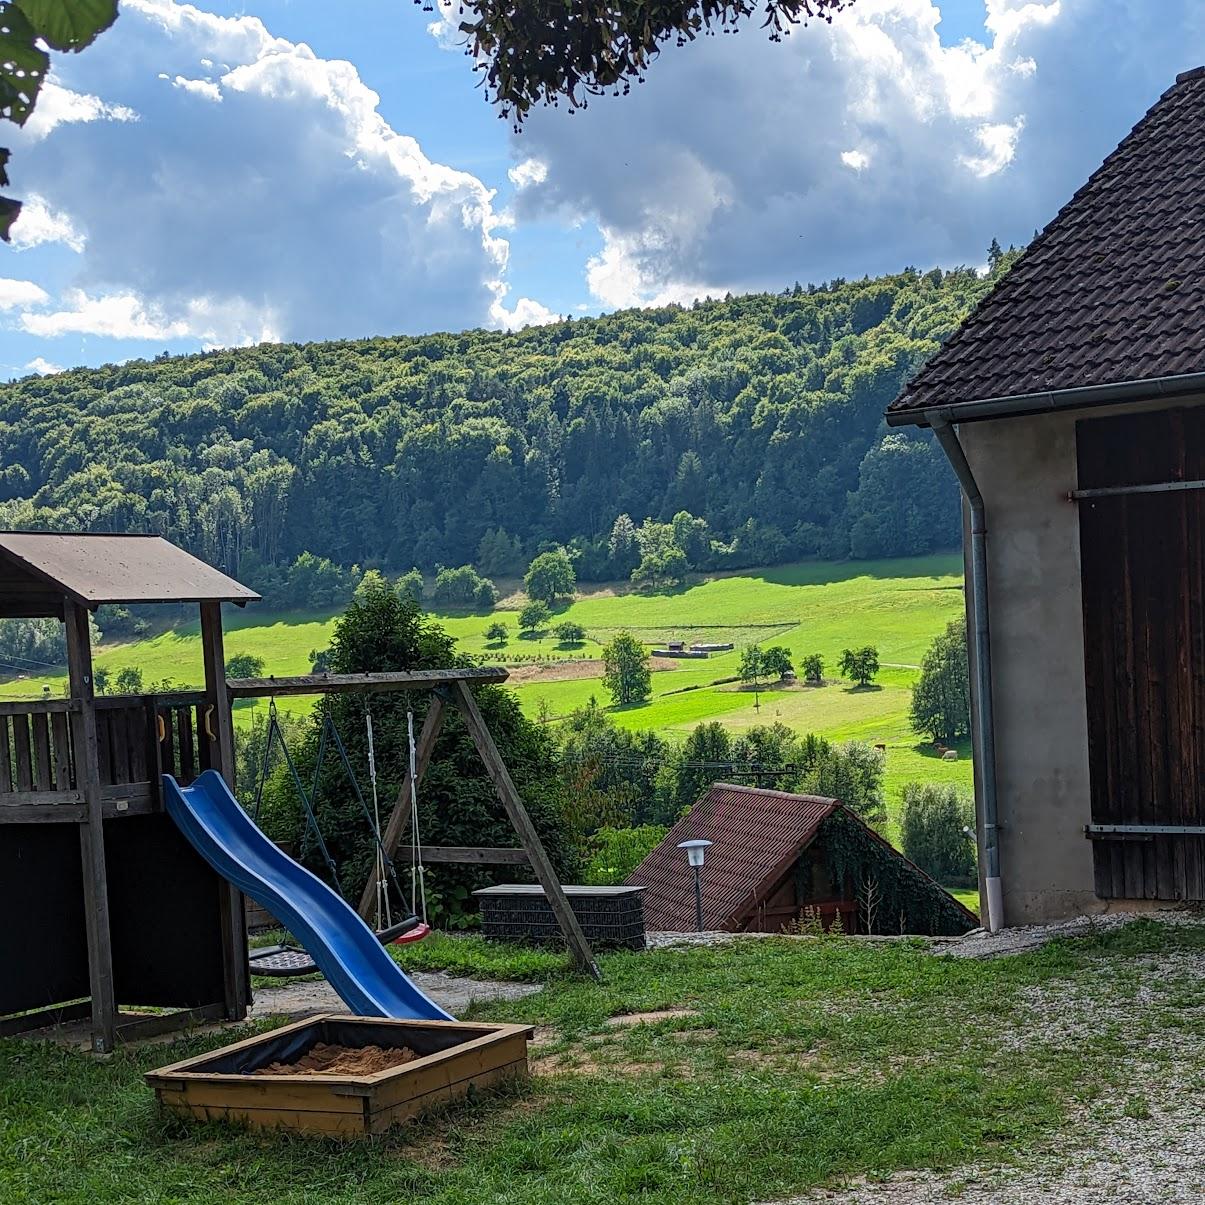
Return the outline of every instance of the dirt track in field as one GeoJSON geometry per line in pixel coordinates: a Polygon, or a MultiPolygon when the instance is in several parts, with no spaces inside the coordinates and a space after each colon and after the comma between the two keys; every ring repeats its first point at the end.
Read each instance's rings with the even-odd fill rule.
{"type": "MultiPolygon", "coordinates": [[[[601,677],[605,670],[601,658],[586,658],[530,664],[507,666],[509,674],[508,682],[513,686],[535,682],[556,682],[601,677]]],[[[697,665],[699,661],[652,657],[649,665],[653,672],[677,670],[685,665],[697,665]]]]}

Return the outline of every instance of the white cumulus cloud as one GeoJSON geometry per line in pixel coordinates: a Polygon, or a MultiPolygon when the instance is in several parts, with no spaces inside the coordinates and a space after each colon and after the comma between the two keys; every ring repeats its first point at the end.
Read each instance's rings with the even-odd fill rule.
{"type": "Polygon", "coordinates": [[[43,198],[35,194],[24,199],[19,217],[12,229],[12,247],[21,250],[49,243],[61,243],[76,252],[82,252],[86,241],[66,214],[51,209],[43,198]]]}
{"type": "Polygon", "coordinates": [[[25,312],[20,317],[20,326],[29,333],[44,337],[80,334],[126,339],[146,339],[167,340],[181,338],[189,334],[188,325],[182,321],[172,322],[162,315],[150,312],[139,298],[131,293],[113,294],[91,297],[79,290],[69,290],[64,299],[66,308],[44,312],[25,312]]]}
{"type": "MultiPolygon", "coordinates": [[[[59,92],[42,127],[20,147],[23,185],[42,207],[14,228],[27,245],[56,237],[81,252],[73,289],[55,308],[23,317],[24,330],[46,336],[77,332],[159,340],[190,338],[211,345],[265,339],[309,340],[514,322],[498,308],[506,289],[507,246],[489,187],[472,174],[432,160],[415,139],[390,127],[352,63],[319,58],[308,46],[276,37],[256,17],[221,17],[173,0],[123,0],[121,20],[84,55],[61,58],[59,92]]],[[[524,301],[505,312],[535,322],[538,303],[524,301]]]]}
{"type": "Polygon", "coordinates": [[[1205,7],[1194,0],[1161,0],[1158,22],[1135,0],[984,0],[986,27],[982,38],[945,46],[939,37],[939,0],[859,0],[827,25],[816,21],[775,45],[751,22],[742,34],[668,48],[628,97],[592,99],[585,112],[534,110],[512,144],[516,158],[544,166],[543,179],[527,181],[514,200],[516,222],[572,216],[597,224],[605,244],[585,268],[588,288],[603,305],[653,302],[896,270],[905,265],[979,263],[991,238],[1021,243],[1050,218],[1181,70],[1205,60],[1205,7]]]}
{"type": "Polygon", "coordinates": [[[537,301],[526,297],[518,298],[512,308],[507,309],[501,291],[491,307],[491,324],[506,330],[516,330],[531,326],[543,325],[558,321],[560,316],[537,301]]]}
{"type": "Polygon", "coordinates": [[[76,124],[109,121],[126,123],[138,121],[138,112],[123,104],[109,104],[96,95],[72,91],[48,79],[40,91],[37,106],[24,128],[26,137],[38,140],[46,137],[57,127],[63,124],[76,124]]]}
{"type": "Polygon", "coordinates": [[[548,170],[547,165],[538,159],[530,158],[523,160],[508,170],[508,176],[514,186],[519,189],[542,183],[547,177],[548,170]]]}
{"type": "Polygon", "coordinates": [[[28,370],[39,375],[49,375],[63,371],[62,366],[51,362],[40,356],[37,356],[28,362],[24,367],[28,370]]]}
{"type": "Polygon", "coordinates": [[[213,81],[206,79],[190,79],[178,74],[172,82],[175,87],[180,88],[196,96],[215,102],[220,102],[222,98],[221,90],[213,81]]]}
{"type": "Polygon", "coordinates": [[[7,278],[0,278],[0,310],[22,309],[42,304],[49,300],[49,296],[43,288],[32,281],[7,278]]]}

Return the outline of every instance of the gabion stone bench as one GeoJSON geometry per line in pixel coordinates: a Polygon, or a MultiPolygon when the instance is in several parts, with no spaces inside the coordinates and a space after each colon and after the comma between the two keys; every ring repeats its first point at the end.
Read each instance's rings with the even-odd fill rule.
{"type": "MultiPolygon", "coordinates": [[[[563,889],[587,940],[595,946],[641,950],[645,948],[645,929],[642,904],[643,886],[603,886],[565,885],[563,889]]],[[[487,939],[520,941],[537,944],[561,944],[564,939],[541,886],[534,884],[500,884],[473,892],[479,900],[482,932],[487,939]]]]}

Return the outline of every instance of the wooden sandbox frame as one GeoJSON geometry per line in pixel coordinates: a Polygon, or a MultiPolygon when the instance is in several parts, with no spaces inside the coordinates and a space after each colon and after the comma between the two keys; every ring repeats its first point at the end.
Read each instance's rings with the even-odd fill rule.
{"type": "Polygon", "coordinates": [[[527,1043],[534,1031],[532,1026],[458,1022],[398,1020],[322,1014],[146,1074],[162,1109],[199,1120],[231,1122],[259,1130],[280,1129],[316,1135],[350,1136],[381,1133],[436,1107],[528,1076],[527,1043]],[[346,1046],[380,1045],[389,1048],[410,1047],[420,1056],[407,1063],[368,1075],[313,1073],[256,1075],[251,1072],[283,1057],[285,1062],[296,1060],[319,1040],[346,1046]]]}

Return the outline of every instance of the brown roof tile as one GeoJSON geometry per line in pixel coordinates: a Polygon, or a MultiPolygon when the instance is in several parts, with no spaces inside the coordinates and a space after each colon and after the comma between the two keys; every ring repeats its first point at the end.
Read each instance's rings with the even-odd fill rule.
{"type": "Polygon", "coordinates": [[[889,422],[917,421],[919,411],[964,403],[1205,372],[1205,67],[1183,73],[1053,220],[962,326],[912,379],[888,409],[889,422]]]}
{"type": "Polygon", "coordinates": [[[835,800],[716,783],[626,880],[629,884],[645,886],[644,909],[646,927],[652,931],[693,932],[696,920],[693,875],[678,842],[701,837],[715,843],[707,852],[703,875],[704,913],[707,928],[726,928],[735,925],[751,909],[761,891],[782,876],[784,862],[792,861],[815,836],[821,822],[840,806],[835,800]]]}

